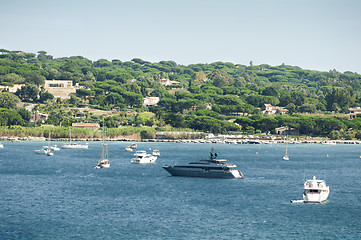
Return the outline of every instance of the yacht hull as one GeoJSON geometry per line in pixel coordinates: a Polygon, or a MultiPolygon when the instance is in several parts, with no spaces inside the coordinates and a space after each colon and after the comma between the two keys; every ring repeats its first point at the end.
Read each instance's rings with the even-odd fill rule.
{"type": "Polygon", "coordinates": [[[110,168],[110,164],[101,164],[100,166],[100,164],[95,167],[97,169],[106,168],[110,168]]]}
{"type": "Polygon", "coordinates": [[[173,176],[179,176],[194,177],[215,178],[223,178],[227,179],[238,178],[244,178],[243,174],[238,170],[231,170],[227,171],[219,170],[208,170],[200,168],[191,168],[175,166],[163,166],[163,168],[167,171],[173,176]]]}
{"type": "Polygon", "coordinates": [[[66,149],[88,149],[88,145],[82,145],[78,144],[80,145],[65,144],[61,146],[63,147],[61,148],[66,149]]]}
{"type": "Polygon", "coordinates": [[[317,193],[313,193],[303,194],[304,203],[320,203],[326,200],[327,200],[329,193],[328,191],[323,191],[325,192],[317,193]]]}
{"type": "Polygon", "coordinates": [[[131,158],[131,163],[136,164],[146,164],[155,163],[157,159],[155,158],[141,159],[141,160],[134,158],[132,160],[131,158]]]}
{"type": "Polygon", "coordinates": [[[326,186],[326,184],[324,180],[318,180],[315,175],[312,180],[307,180],[304,184],[304,188],[303,199],[305,203],[320,203],[326,200],[327,200],[330,191],[329,186],[326,186]]]}
{"type": "Polygon", "coordinates": [[[147,154],[146,151],[138,151],[133,155],[136,157],[131,159],[131,163],[136,164],[146,164],[155,163],[157,159],[157,156],[154,156],[150,154],[147,154]]]}

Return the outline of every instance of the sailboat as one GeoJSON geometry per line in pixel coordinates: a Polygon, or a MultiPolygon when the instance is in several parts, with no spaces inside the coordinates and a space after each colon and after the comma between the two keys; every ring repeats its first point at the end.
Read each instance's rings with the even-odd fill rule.
{"type": "Polygon", "coordinates": [[[105,141],[106,135],[104,123],[104,119],[103,121],[103,139],[102,150],[102,154],[101,158],[98,162],[98,163],[95,167],[96,169],[103,168],[108,168],[110,167],[110,163],[108,159],[108,154],[107,145],[105,141]]]}
{"type": "Polygon", "coordinates": [[[60,149],[56,144],[50,145],[51,137],[51,133],[49,133],[48,146],[43,146],[43,148],[47,148],[53,151],[60,151],[60,149]]]}
{"type": "Polygon", "coordinates": [[[287,154],[288,141],[286,141],[286,151],[284,157],[283,155],[283,160],[287,160],[285,161],[289,160],[289,158],[287,154]]]}
{"type": "Polygon", "coordinates": [[[51,151],[50,146],[50,136],[49,134],[48,145],[49,146],[43,146],[43,149],[34,150],[36,154],[40,154],[49,156],[53,156],[54,153],[51,151]]]}
{"type": "Polygon", "coordinates": [[[62,144],[62,148],[65,149],[88,149],[88,143],[84,144],[72,143],[71,134],[71,129],[69,126],[70,138],[70,143],[66,144],[62,144]]]}

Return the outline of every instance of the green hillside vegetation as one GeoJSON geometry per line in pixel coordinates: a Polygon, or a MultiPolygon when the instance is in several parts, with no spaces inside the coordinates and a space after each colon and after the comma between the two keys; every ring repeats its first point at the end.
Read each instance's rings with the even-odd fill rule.
{"type": "MultiPolygon", "coordinates": [[[[0,95],[0,125],[9,127],[15,125],[32,127],[40,124],[29,124],[30,114],[22,108],[17,108],[16,104],[20,102],[37,104],[36,110],[50,115],[45,124],[67,127],[72,123],[81,121],[102,123],[101,116],[93,113],[90,108],[109,112],[104,120],[107,128],[116,128],[120,126],[149,127],[156,129],[189,129],[206,132],[219,133],[245,132],[250,134],[257,133],[274,132],[276,127],[287,126],[297,129],[302,135],[321,136],[351,139],[360,135],[361,123],[359,119],[349,120],[346,114],[347,108],[361,106],[361,75],[351,72],[340,73],[334,69],[327,72],[300,69],[300,67],[287,65],[273,66],[265,64],[254,66],[251,61],[249,66],[224,62],[216,62],[208,64],[191,64],[187,66],[178,64],[173,61],[163,61],[153,63],[137,58],[128,61],[100,59],[94,62],[81,56],[54,58],[45,51],[40,51],[36,54],[0,49],[0,86],[14,86],[14,84],[26,84],[14,94],[3,91],[0,95]],[[42,87],[45,80],[72,80],[73,85],[78,84],[84,87],[76,89],[76,94],[67,100],[56,99],[42,87]],[[283,107],[288,110],[288,115],[262,116],[259,109],[265,104],[283,107]],[[160,101],[155,105],[147,107],[143,106],[144,97],[159,97],[160,101]],[[84,113],[87,119],[75,119],[74,115],[86,106],[84,113]],[[162,78],[178,82],[168,87],[161,84],[162,78]]],[[[148,136],[155,136],[151,132],[148,136]]]]}

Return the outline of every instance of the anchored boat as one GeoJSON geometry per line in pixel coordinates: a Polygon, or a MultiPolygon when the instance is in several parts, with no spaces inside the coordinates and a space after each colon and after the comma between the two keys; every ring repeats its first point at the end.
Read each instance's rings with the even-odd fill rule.
{"type": "Polygon", "coordinates": [[[303,198],[305,203],[319,203],[323,201],[328,200],[327,199],[329,195],[329,186],[327,186],[324,180],[318,180],[314,175],[312,180],[307,180],[304,184],[304,189],[303,198]]]}
{"type": "Polygon", "coordinates": [[[214,153],[211,150],[209,159],[196,161],[197,162],[191,162],[186,165],[162,166],[167,171],[173,176],[182,176],[195,177],[218,178],[244,178],[244,176],[240,170],[235,169],[237,166],[234,164],[227,164],[225,159],[215,159],[218,157],[218,153],[214,153]]]}

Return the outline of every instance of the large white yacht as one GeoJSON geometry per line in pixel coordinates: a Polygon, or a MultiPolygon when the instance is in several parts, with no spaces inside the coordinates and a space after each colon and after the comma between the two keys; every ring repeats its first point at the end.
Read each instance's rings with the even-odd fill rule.
{"type": "Polygon", "coordinates": [[[303,199],[305,203],[319,203],[323,201],[328,200],[327,199],[329,195],[329,186],[326,186],[326,184],[324,180],[317,180],[315,175],[312,180],[307,180],[304,184],[304,188],[303,199]]]}
{"type": "Polygon", "coordinates": [[[228,160],[222,159],[215,159],[218,157],[218,153],[214,153],[211,150],[209,159],[205,160],[201,160],[196,162],[191,162],[186,165],[162,166],[167,171],[173,176],[181,176],[196,177],[219,178],[244,178],[244,176],[240,170],[235,169],[237,166],[234,164],[230,164],[224,163],[228,160]]]}
{"type": "Polygon", "coordinates": [[[137,151],[136,152],[134,155],[136,157],[131,159],[131,163],[142,164],[152,163],[156,162],[157,158],[157,156],[153,156],[152,154],[146,153],[146,151],[143,150],[137,151]]]}

